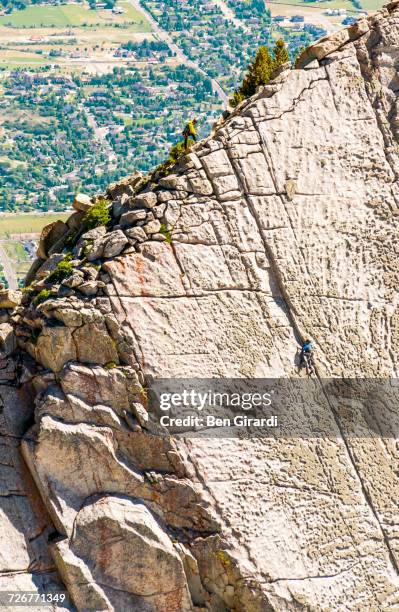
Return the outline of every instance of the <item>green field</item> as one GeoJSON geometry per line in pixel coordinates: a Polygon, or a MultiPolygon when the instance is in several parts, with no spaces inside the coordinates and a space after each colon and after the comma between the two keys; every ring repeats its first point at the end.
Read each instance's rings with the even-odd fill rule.
{"type": "MultiPolygon", "coordinates": [[[[293,6],[297,6],[299,8],[310,9],[314,9],[316,8],[325,10],[330,9],[346,9],[350,13],[356,13],[356,8],[350,0],[322,0],[318,1],[300,0],[272,0],[271,5],[293,6]]],[[[306,11],[298,11],[298,14],[306,15],[306,11]]],[[[370,4],[376,4],[376,0],[369,0],[370,4]]]]}
{"type": "MultiPolygon", "coordinates": [[[[304,0],[272,0],[272,4],[293,5],[300,7],[312,9],[313,8],[320,8],[324,10],[331,9],[336,9],[343,8],[347,9],[348,13],[356,13],[357,9],[350,0],[322,0],[318,1],[304,0]]],[[[385,0],[360,0],[363,9],[367,11],[375,11],[381,9],[386,2],[385,0]]],[[[306,14],[305,12],[301,14],[306,14]]]]}
{"type": "Polygon", "coordinates": [[[68,4],[57,6],[29,6],[23,10],[15,11],[11,13],[0,17],[0,25],[7,25],[15,27],[37,28],[42,27],[58,27],[92,25],[115,25],[128,22],[134,31],[149,32],[151,28],[144,15],[136,10],[127,2],[120,5],[126,12],[121,15],[114,15],[111,11],[101,10],[90,10],[87,6],[78,4],[68,4]]]}
{"type": "Polygon", "coordinates": [[[15,69],[16,65],[19,66],[31,66],[32,64],[36,66],[46,65],[50,64],[48,58],[44,58],[39,56],[28,53],[22,53],[18,54],[14,51],[2,51],[0,58],[0,63],[2,68],[15,69]]]}
{"type": "Polygon", "coordinates": [[[380,10],[386,2],[386,0],[361,0],[361,4],[363,9],[367,11],[371,11],[380,10]]]}
{"type": "Polygon", "coordinates": [[[138,31],[143,32],[147,32],[151,31],[151,27],[146,18],[143,14],[137,11],[128,0],[121,0],[117,5],[125,10],[124,14],[119,17],[126,20],[126,18],[138,24],[142,24],[143,28],[138,31]]]}
{"type": "Polygon", "coordinates": [[[65,220],[69,217],[70,213],[34,214],[19,214],[14,214],[0,215],[0,236],[8,236],[12,234],[31,233],[40,233],[44,226],[59,219],[65,220]]]}

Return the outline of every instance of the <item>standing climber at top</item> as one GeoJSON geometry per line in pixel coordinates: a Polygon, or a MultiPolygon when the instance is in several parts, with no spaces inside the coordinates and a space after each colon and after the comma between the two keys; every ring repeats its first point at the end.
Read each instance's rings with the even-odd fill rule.
{"type": "Polygon", "coordinates": [[[197,139],[197,133],[196,129],[197,119],[192,119],[194,120],[189,121],[185,127],[182,134],[183,134],[184,138],[184,145],[185,151],[187,151],[189,147],[189,140],[190,138],[194,140],[196,143],[197,139]]]}

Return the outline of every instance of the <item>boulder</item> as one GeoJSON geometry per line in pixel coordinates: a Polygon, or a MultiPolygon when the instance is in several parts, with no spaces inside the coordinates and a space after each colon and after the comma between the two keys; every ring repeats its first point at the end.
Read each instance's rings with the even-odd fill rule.
{"type": "Polygon", "coordinates": [[[126,230],[125,232],[128,237],[133,240],[140,242],[147,240],[147,235],[143,228],[141,227],[134,227],[136,228],[131,228],[126,230]]]}
{"type": "Polygon", "coordinates": [[[8,290],[0,290],[0,309],[13,309],[21,304],[22,298],[22,292],[14,290],[6,289],[8,290]]]}
{"type": "Polygon", "coordinates": [[[49,257],[41,266],[37,271],[35,277],[38,279],[43,279],[49,275],[57,267],[58,263],[64,259],[64,255],[59,253],[58,254],[54,254],[49,257]]]}
{"type": "Polygon", "coordinates": [[[67,539],[52,541],[48,544],[53,557],[59,569],[60,575],[72,598],[77,610],[94,611],[102,611],[115,610],[111,603],[100,586],[94,583],[93,577],[84,561],[73,554],[69,547],[69,543],[67,539]]]}
{"type": "Polygon", "coordinates": [[[0,358],[4,358],[8,356],[13,353],[17,346],[16,338],[13,326],[8,323],[2,323],[0,326],[0,358]]]}
{"type": "Polygon", "coordinates": [[[123,227],[127,227],[132,225],[138,221],[139,220],[144,220],[146,217],[146,212],[143,210],[135,210],[126,212],[121,216],[120,221],[120,225],[123,227]]]}
{"type": "Polygon", "coordinates": [[[89,265],[83,266],[81,267],[80,271],[83,275],[86,280],[95,280],[98,278],[99,274],[99,267],[92,264],[87,264],[89,265]]]}
{"type": "Polygon", "coordinates": [[[107,369],[98,365],[86,365],[74,363],[67,365],[62,371],[60,375],[60,379],[63,392],[68,395],[73,395],[85,402],[95,404],[101,404],[113,408],[118,415],[122,416],[124,410],[129,410],[129,397],[134,389],[134,380],[131,382],[124,372],[118,368],[107,369]]]}
{"type": "Polygon", "coordinates": [[[110,336],[104,322],[98,322],[94,323],[88,323],[77,329],[74,333],[74,339],[76,347],[76,351],[80,361],[84,363],[105,364],[111,362],[119,364],[119,358],[115,342],[110,336]]]}
{"type": "Polygon", "coordinates": [[[64,237],[68,234],[69,230],[68,226],[62,221],[58,220],[44,227],[41,234],[37,251],[37,257],[45,260],[49,257],[49,252],[53,246],[57,243],[64,237]]]}
{"type": "Polygon", "coordinates": [[[77,515],[76,523],[70,547],[77,558],[87,560],[89,573],[93,576],[95,584],[99,584],[110,599],[115,610],[157,610],[165,612],[192,612],[192,606],[184,573],[183,564],[168,535],[160,526],[144,504],[125,496],[106,495],[95,497],[87,502],[77,515]]]}
{"type": "Polygon", "coordinates": [[[142,427],[146,427],[148,423],[149,419],[149,415],[147,410],[145,409],[143,405],[137,402],[134,402],[131,407],[132,412],[137,420],[140,424],[142,427]]]}
{"type": "Polygon", "coordinates": [[[158,205],[154,207],[152,211],[155,217],[159,219],[161,219],[163,218],[166,207],[166,204],[158,204],[158,205]]]}
{"type": "Polygon", "coordinates": [[[296,61],[296,68],[304,68],[310,64],[313,60],[322,60],[330,54],[338,50],[349,41],[355,40],[369,31],[370,27],[367,19],[359,19],[356,23],[349,27],[338,31],[332,34],[323,37],[314,44],[304,50],[298,57],[296,61]]]}
{"type": "Polygon", "coordinates": [[[157,201],[162,204],[167,202],[173,199],[174,198],[174,194],[169,191],[159,191],[157,194],[157,201]]]}
{"type": "Polygon", "coordinates": [[[167,236],[161,233],[156,233],[151,235],[151,239],[154,240],[161,242],[165,242],[167,240],[167,236]]]}
{"type": "Polygon", "coordinates": [[[36,343],[35,352],[36,358],[40,363],[54,372],[59,372],[66,362],[77,359],[77,353],[71,330],[66,327],[45,327],[39,336],[36,343]]]}
{"type": "Polygon", "coordinates": [[[153,192],[145,192],[147,193],[142,193],[136,196],[133,201],[133,206],[138,208],[143,207],[148,208],[152,208],[156,205],[157,201],[157,195],[153,192]]]}
{"type": "Polygon", "coordinates": [[[161,228],[161,224],[159,220],[155,219],[146,224],[143,228],[147,235],[155,234],[159,233],[159,232],[161,228]]]}
{"type": "Polygon", "coordinates": [[[51,311],[51,316],[60,321],[66,326],[72,328],[81,326],[83,322],[82,316],[79,311],[72,308],[68,308],[64,306],[63,308],[56,309],[51,311]]]}
{"type": "Polygon", "coordinates": [[[138,210],[134,210],[124,213],[121,218],[121,227],[131,225],[137,221],[141,221],[146,219],[147,213],[144,209],[136,209],[138,210]]]}
{"type": "Polygon", "coordinates": [[[128,241],[124,233],[120,229],[110,233],[108,236],[103,252],[103,257],[107,258],[117,257],[128,243],[128,241]]]}
{"type": "Polygon", "coordinates": [[[124,248],[129,243],[124,233],[120,230],[116,230],[100,238],[95,240],[90,250],[87,254],[87,261],[94,261],[103,257],[107,258],[114,257],[120,254],[124,248]]]}
{"type": "Polygon", "coordinates": [[[100,226],[95,228],[94,228],[86,232],[81,236],[81,240],[85,241],[94,240],[95,240],[102,237],[106,234],[106,230],[107,231],[105,226],[100,226]]]}
{"type": "Polygon", "coordinates": [[[125,193],[124,193],[113,201],[112,208],[112,213],[114,218],[119,218],[122,212],[125,207],[128,207],[130,202],[133,202],[133,198],[129,197],[129,195],[125,193]]]}
{"type": "Polygon", "coordinates": [[[81,212],[75,212],[67,219],[66,223],[69,229],[75,231],[76,231],[81,228],[82,221],[85,215],[85,213],[81,212]]]}
{"type": "Polygon", "coordinates": [[[75,197],[74,201],[72,205],[74,209],[78,211],[83,213],[87,212],[89,208],[93,205],[92,199],[88,195],[80,193],[78,193],[75,197]]]}
{"type": "Polygon", "coordinates": [[[79,292],[86,296],[93,296],[97,294],[98,290],[98,284],[96,281],[92,280],[91,281],[83,282],[82,283],[78,285],[78,288],[79,292]]]}
{"type": "Polygon", "coordinates": [[[89,244],[84,251],[87,260],[91,262],[101,258],[103,255],[104,247],[107,241],[106,238],[102,237],[94,241],[92,245],[89,244]]]}
{"type": "Polygon", "coordinates": [[[126,194],[129,196],[134,195],[135,191],[143,180],[143,175],[139,172],[135,172],[135,173],[118,182],[112,183],[108,188],[106,194],[109,198],[113,200],[122,195],[126,194]]]}
{"type": "Polygon", "coordinates": [[[200,173],[196,173],[194,176],[190,177],[189,182],[189,186],[188,184],[187,190],[200,195],[212,195],[213,191],[212,185],[208,179],[200,173]]]}
{"type": "Polygon", "coordinates": [[[73,252],[78,255],[84,255],[90,262],[102,256],[103,248],[106,240],[105,236],[106,232],[105,226],[100,226],[88,231],[81,236],[73,252]]]}
{"type": "Polygon", "coordinates": [[[160,179],[159,184],[162,187],[172,190],[176,190],[179,184],[179,178],[176,174],[172,174],[167,176],[160,179]]]}
{"type": "Polygon", "coordinates": [[[75,270],[71,276],[66,279],[62,281],[62,285],[64,285],[68,287],[73,289],[78,287],[84,283],[84,277],[83,273],[79,270],[75,270]]]}

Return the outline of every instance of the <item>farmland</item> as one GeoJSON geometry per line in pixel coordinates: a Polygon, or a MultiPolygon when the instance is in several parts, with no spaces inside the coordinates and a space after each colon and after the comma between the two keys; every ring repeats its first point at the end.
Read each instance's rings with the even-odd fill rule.
{"type": "Polygon", "coordinates": [[[0,16],[0,25],[17,28],[31,28],[36,29],[50,27],[102,27],[104,26],[115,27],[128,24],[130,31],[146,32],[150,32],[150,26],[146,18],[127,2],[122,2],[117,6],[125,11],[120,14],[114,13],[109,10],[96,10],[90,9],[88,5],[72,3],[55,6],[41,5],[32,5],[27,7],[23,10],[18,10],[8,14],[0,16]]]}
{"type": "Polygon", "coordinates": [[[64,220],[69,216],[68,213],[48,213],[46,214],[21,214],[17,215],[11,214],[4,214],[0,215],[0,239],[4,239],[17,234],[29,234],[27,233],[39,234],[44,226],[59,219],[64,220]]]}

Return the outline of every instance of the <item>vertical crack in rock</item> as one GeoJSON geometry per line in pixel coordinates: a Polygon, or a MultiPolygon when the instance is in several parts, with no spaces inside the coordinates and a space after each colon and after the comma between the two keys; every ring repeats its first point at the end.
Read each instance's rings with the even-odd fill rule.
{"type": "Polygon", "coordinates": [[[364,482],[358,467],[357,462],[350,444],[348,440],[339,418],[332,404],[319,375],[317,374],[319,381],[321,387],[332,412],[335,420],[338,427],[344,444],[357,478],[361,487],[364,497],[368,505],[372,512],[375,519],[378,524],[386,546],[392,566],[398,576],[399,574],[399,570],[398,561],[394,552],[391,547],[388,536],[380,520],[379,514],[375,507],[371,496],[367,486],[364,482]]]}
{"type": "MultiPolygon", "coordinates": [[[[300,331],[300,326],[296,320],[296,312],[292,305],[284,285],[283,277],[279,271],[279,267],[271,247],[263,237],[263,233],[256,210],[253,207],[250,198],[251,194],[247,193],[240,174],[237,170],[235,161],[231,156],[228,143],[225,143],[225,150],[228,156],[246,202],[253,215],[258,227],[259,233],[262,238],[265,249],[274,271],[281,295],[283,296],[289,313],[289,317],[297,340],[300,343],[307,334],[306,330],[300,331]]],[[[387,535],[380,521],[378,513],[375,508],[372,499],[362,478],[358,468],[356,460],[336,412],[330,401],[328,394],[326,392],[321,378],[317,371],[316,367],[317,376],[323,392],[333,414],[346,448],[347,453],[357,477],[365,499],[373,514],[383,536],[393,568],[399,574],[398,562],[394,553],[391,548],[387,535]]],[[[290,221],[293,235],[295,238],[295,231],[289,214],[285,207],[285,203],[282,195],[278,193],[278,186],[270,163],[265,154],[265,160],[271,177],[275,187],[275,192],[280,199],[284,207],[287,217],[290,221]]],[[[317,79],[308,87],[304,89],[296,99],[298,102],[302,97],[303,93],[312,89],[312,84],[320,81],[324,81],[329,79],[317,79]]],[[[258,133],[260,141],[267,146],[260,133],[258,133]]],[[[257,129],[257,125],[250,114],[255,129],[257,129]]],[[[288,112],[292,112],[295,107],[294,103],[292,107],[288,112]]],[[[279,118],[283,115],[281,115],[275,118],[279,118]]],[[[268,118],[269,121],[274,118],[268,118]]],[[[331,94],[334,97],[333,91],[331,94]]]]}

